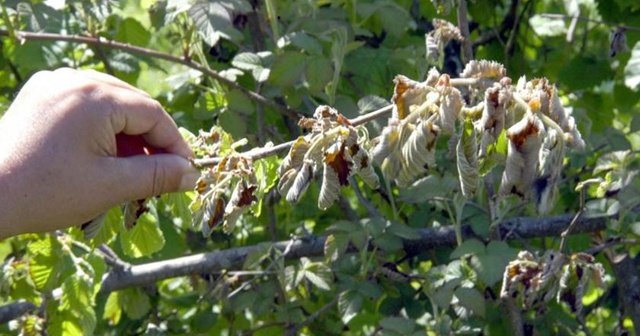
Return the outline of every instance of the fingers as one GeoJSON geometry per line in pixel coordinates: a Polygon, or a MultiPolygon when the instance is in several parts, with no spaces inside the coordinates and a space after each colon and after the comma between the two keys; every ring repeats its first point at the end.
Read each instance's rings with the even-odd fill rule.
{"type": "Polygon", "coordinates": [[[107,168],[111,170],[107,178],[112,180],[104,182],[116,193],[117,201],[127,201],[155,196],[165,193],[193,190],[200,173],[185,159],[179,156],[170,154],[158,154],[149,156],[136,156],[124,158],[108,158],[107,168]]]}
{"type": "Polygon", "coordinates": [[[107,100],[112,108],[109,112],[110,114],[110,121],[115,134],[122,132],[131,135],[142,135],[147,143],[153,147],[166,149],[169,152],[188,158],[193,156],[192,151],[182,137],[174,121],[164,110],[158,102],[150,98],[132,97],[129,90],[118,88],[112,88],[102,99],[107,100]]]}
{"type": "Polygon", "coordinates": [[[115,135],[121,133],[132,135],[142,135],[146,142],[153,147],[161,148],[186,158],[192,157],[193,153],[179,132],[175,123],[158,102],[150,97],[147,93],[131,85],[112,76],[92,70],[77,70],[69,68],[61,68],[43,75],[79,76],[92,82],[99,82],[104,85],[94,86],[91,89],[98,92],[91,95],[97,97],[104,105],[108,106],[109,119],[115,135]]]}

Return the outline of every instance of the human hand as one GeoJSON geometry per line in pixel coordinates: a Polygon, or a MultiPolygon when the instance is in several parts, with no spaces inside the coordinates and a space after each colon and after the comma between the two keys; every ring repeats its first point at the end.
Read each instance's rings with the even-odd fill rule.
{"type": "Polygon", "coordinates": [[[0,239],[20,233],[49,231],[87,222],[116,204],[169,192],[192,190],[199,175],[187,160],[194,155],[181,136],[174,122],[157,101],[144,92],[114,77],[91,70],[64,69],[38,72],[26,83],[0,122],[0,239]],[[139,152],[140,142],[164,154],[117,157],[118,152],[139,152]],[[136,137],[119,136],[118,143],[115,136],[120,133],[140,136],[136,137]]]}

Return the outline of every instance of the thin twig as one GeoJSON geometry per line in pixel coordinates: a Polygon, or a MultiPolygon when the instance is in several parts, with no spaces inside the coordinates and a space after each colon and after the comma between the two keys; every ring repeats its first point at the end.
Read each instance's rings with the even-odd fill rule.
{"type": "MultiPolygon", "coordinates": [[[[608,26],[625,28],[626,30],[640,32],[640,28],[632,26],[620,25],[616,23],[605,21],[591,19],[583,16],[577,16],[577,20],[588,22],[607,25],[608,26]]],[[[576,17],[563,14],[548,13],[540,14],[540,17],[550,18],[551,19],[568,20],[572,20],[576,19],[576,17]]]]}
{"type": "Polygon", "coordinates": [[[318,318],[319,316],[323,314],[337,304],[339,296],[335,295],[333,299],[328,303],[324,306],[319,309],[309,316],[303,321],[297,324],[291,326],[294,332],[298,331],[302,328],[310,324],[318,318]]]}
{"type": "Polygon", "coordinates": [[[601,183],[603,179],[597,178],[589,179],[579,183],[577,187],[580,193],[579,196],[579,211],[575,215],[566,230],[562,232],[560,245],[558,250],[563,253],[569,236],[574,229],[577,224],[580,217],[584,212],[586,200],[585,199],[585,190],[589,184],[594,184],[601,183]]]}
{"type": "MultiPolygon", "coordinates": [[[[239,91],[255,102],[271,108],[287,116],[297,120],[305,115],[287,107],[276,103],[257,93],[247,89],[221,75],[217,72],[188,58],[176,56],[162,52],[98,37],[97,38],[85,36],[56,34],[52,33],[38,33],[22,31],[15,31],[16,38],[21,42],[32,40],[51,41],[63,41],[73,43],[82,43],[97,46],[103,46],[141,55],[152,57],[187,66],[215,79],[226,86],[239,91]]],[[[10,36],[10,32],[6,30],[0,30],[0,36],[10,36]]]]}
{"type": "Polygon", "coordinates": [[[349,184],[353,189],[355,194],[361,205],[363,205],[369,214],[370,217],[381,218],[382,216],[375,206],[367,199],[364,196],[357,182],[353,176],[349,176],[349,184]]]}
{"type": "Polygon", "coordinates": [[[569,27],[567,31],[566,40],[568,43],[572,43],[574,38],[575,31],[577,27],[577,23],[578,23],[580,16],[580,12],[579,6],[576,13],[571,20],[570,26],[569,27]]]}

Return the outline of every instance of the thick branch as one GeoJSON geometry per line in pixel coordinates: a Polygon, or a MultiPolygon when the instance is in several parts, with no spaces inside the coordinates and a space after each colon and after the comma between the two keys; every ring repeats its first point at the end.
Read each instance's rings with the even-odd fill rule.
{"type": "Polygon", "coordinates": [[[30,302],[23,300],[11,303],[4,306],[0,306],[0,325],[6,323],[19,317],[29,312],[33,311],[37,309],[36,305],[30,302]]]}
{"type": "MultiPolygon", "coordinates": [[[[169,54],[125,43],[118,42],[98,37],[98,38],[84,36],[56,34],[52,33],[37,33],[21,31],[15,31],[15,37],[21,41],[39,40],[42,41],[62,41],[74,43],[82,43],[92,45],[99,47],[103,46],[128,52],[160,59],[175,63],[181,64],[201,72],[215,79],[226,86],[239,91],[255,102],[271,108],[287,116],[296,120],[303,116],[303,114],[276,103],[259,94],[245,88],[219,74],[218,72],[193,61],[189,58],[183,57],[179,57],[169,54]]],[[[10,36],[9,30],[0,30],[0,36],[10,36]]]]}
{"type": "MultiPolygon", "coordinates": [[[[133,266],[127,269],[117,271],[113,270],[108,273],[103,280],[101,292],[109,292],[126,288],[151,284],[159,280],[193,274],[204,274],[224,270],[234,270],[241,269],[245,259],[249,254],[260,251],[269,246],[283,251],[289,246],[285,258],[289,260],[305,257],[318,257],[323,255],[326,236],[311,236],[296,240],[233,248],[227,250],[211,252],[133,266]]],[[[506,221],[499,225],[500,235],[506,239],[525,239],[537,237],[559,236],[567,227],[572,220],[573,214],[553,217],[543,218],[516,218],[506,221]]],[[[420,239],[404,241],[404,248],[408,254],[413,255],[435,248],[456,246],[455,234],[452,226],[419,229],[420,239]]],[[[607,217],[596,217],[586,218],[582,217],[577,223],[572,233],[591,232],[605,229],[607,217]]],[[[470,226],[463,226],[462,231],[463,238],[467,239],[475,236],[470,226]]]]}

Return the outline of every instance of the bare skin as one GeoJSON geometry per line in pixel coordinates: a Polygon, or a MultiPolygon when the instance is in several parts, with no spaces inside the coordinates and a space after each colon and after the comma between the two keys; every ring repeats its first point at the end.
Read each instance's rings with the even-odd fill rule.
{"type": "Polygon", "coordinates": [[[199,174],[187,160],[194,155],[181,136],[174,122],[157,101],[144,92],[114,77],[91,70],[64,69],[38,72],[26,83],[0,122],[0,240],[21,233],[50,231],[84,223],[112,207],[125,201],[144,198],[164,193],[192,190],[199,174]],[[117,157],[116,136],[120,133],[141,136],[146,144],[160,150],[163,154],[117,157]]]}

